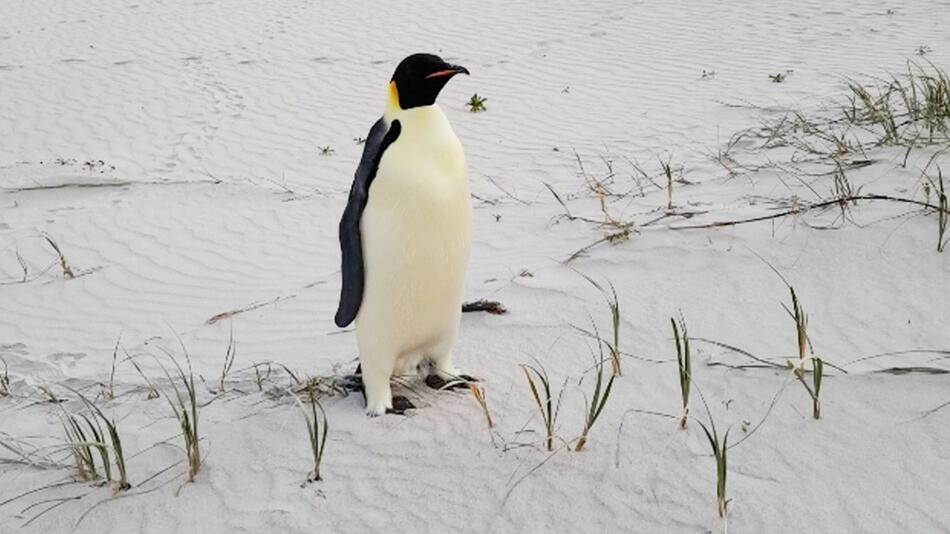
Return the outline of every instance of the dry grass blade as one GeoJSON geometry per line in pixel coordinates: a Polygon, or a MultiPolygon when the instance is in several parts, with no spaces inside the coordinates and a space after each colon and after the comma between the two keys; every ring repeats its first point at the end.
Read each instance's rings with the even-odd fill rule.
{"type": "Polygon", "coordinates": [[[255,382],[257,386],[259,391],[263,391],[263,382],[269,378],[272,372],[272,368],[270,362],[266,362],[262,364],[253,364],[253,368],[255,373],[255,382]],[[259,368],[266,365],[266,372],[262,373],[259,368]]]}
{"type": "Polygon", "coordinates": [[[484,388],[477,384],[472,382],[471,381],[468,385],[473,397],[481,408],[485,416],[489,428],[493,428],[494,424],[487,406],[486,394],[484,388]]]}
{"type": "Polygon", "coordinates": [[[56,253],[65,279],[73,279],[75,276],[63,253],[55,240],[48,234],[42,233],[41,235],[45,240],[53,249],[56,253]]]}
{"type": "Polygon", "coordinates": [[[795,372],[799,374],[803,372],[805,360],[805,354],[810,344],[807,332],[807,317],[798,299],[794,288],[786,283],[790,291],[792,302],[792,307],[790,308],[784,304],[781,305],[795,322],[798,353],[799,358],[797,363],[789,362],[789,366],[795,369],[795,372]]]}
{"type": "Polygon", "coordinates": [[[113,400],[115,397],[115,373],[117,361],[117,355],[121,342],[121,335],[117,340],[117,341],[114,347],[110,376],[108,385],[100,384],[102,388],[102,396],[107,400],[113,400]]]}
{"type": "MultiPolygon", "coordinates": [[[[0,431],[0,448],[5,450],[14,456],[11,458],[0,458],[0,465],[7,464],[21,464],[40,469],[63,469],[70,467],[56,460],[46,453],[47,447],[38,447],[29,443],[24,440],[14,437],[4,432],[0,431]]],[[[0,502],[0,506],[12,501],[11,500],[0,502]]]]}

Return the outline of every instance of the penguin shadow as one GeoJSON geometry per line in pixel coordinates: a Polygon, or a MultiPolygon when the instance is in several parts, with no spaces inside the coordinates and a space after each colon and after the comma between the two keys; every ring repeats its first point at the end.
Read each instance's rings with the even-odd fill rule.
{"type": "MultiPolygon", "coordinates": [[[[475,378],[464,374],[446,380],[434,372],[430,363],[424,363],[419,366],[418,371],[426,371],[425,383],[428,388],[438,391],[456,391],[462,389],[468,389],[470,383],[479,381],[475,378]]],[[[343,377],[343,387],[350,392],[358,392],[364,397],[364,407],[366,400],[362,377],[361,364],[358,365],[354,373],[343,377]]],[[[417,408],[406,396],[393,394],[392,399],[393,407],[388,409],[386,413],[405,416],[409,410],[413,410],[417,408]]]]}

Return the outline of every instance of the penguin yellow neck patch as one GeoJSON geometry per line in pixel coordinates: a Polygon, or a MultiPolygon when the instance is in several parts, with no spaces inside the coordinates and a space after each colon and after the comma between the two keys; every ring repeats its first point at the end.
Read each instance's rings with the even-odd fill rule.
{"type": "Polygon", "coordinates": [[[401,110],[398,89],[396,85],[395,81],[391,81],[389,85],[389,97],[387,105],[387,112],[393,112],[401,110]]]}

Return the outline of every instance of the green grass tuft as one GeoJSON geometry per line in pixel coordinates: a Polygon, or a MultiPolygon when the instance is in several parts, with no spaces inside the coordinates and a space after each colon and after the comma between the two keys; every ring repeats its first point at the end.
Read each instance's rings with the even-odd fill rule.
{"type": "Polygon", "coordinates": [[[676,347],[679,379],[682,402],[682,415],[680,419],[680,429],[686,430],[689,412],[689,401],[691,382],[691,353],[687,328],[685,321],[682,317],[679,322],[680,328],[678,328],[676,319],[670,317],[676,347]],[[682,334],[679,333],[681,328],[682,334]]]}
{"type": "Polygon", "coordinates": [[[585,421],[583,431],[576,444],[575,451],[581,451],[586,444],[589,431],[600,415],[609,397],[616,374],[611,374],[604,388],[604,369],[605,355],[603,347],[606,343],[598,338],[599,355],[592,355],[595,362],[596,377],[593,391],[589,400],[585,398],[585,421]]]}
{"type": "Polygon", "coordinates": [[[2,372],[0,372],[0,397],[6,397],[11,395],[10,384],[10,380],[8,371],[8,367],[6,361],[0,356],[0,362],[3,366],[2,372]]]}
{"type": "Polygon", "coordinates": [[[306,408],[297,396],[292,396],[303,414],[307,429],[308,437],[313,458],[313,467],[306,479],[306,483],[321,481],[322,477],[320,468],[328,434],[328,425],[326,413],[319,401],[314,387],[309,386],[305,389],[310,405],[310,410],[306,408]]]}
{"type": "Polygon", "coordinates": [[[716,486],[718,513],[721,518],[727,518],[729,500],[727,494],[728,459],[727,454],[729,449],[728,438],[732,427],[729,427],[721,438],[715,423],[715,419],[701,390],[697,389],[707,414],[709,426],[700,420],[696,421],[704,431],[716,462],[716,486]]]}
{"type": "MultiPolygon", "coordinates": [[[[173,376],[159,358],[153,356],[168,380],[171,390],[167,388],[161,390],[161,394],[166,398],[179,424],[184,443],[184,448],[188,462],[187,481],[192,482],[202,466],[199,431],[199,414],[194,375],[189,354],[182,344],[182,350],[187,362],[188,370],[187,374],[173,355],[161,348],[163,353],[171,360],[175,367],[176,375],[173,376]]],[[[133,359],[132,361],[138,371],[149,384],[151,388],[157,389],[145,375],[133,359]]]]}
{"type": "Polygon", "coordinates": [[[552,396],[550,380],[545,368],[538,363],[538,367],[525,364],[520,364],[528,382],[532,395],[535,401],[545,427],[546,437],[546,447],[548,451],[553,451],[553,444],[557,420],[563,395],[563,388],[555,404],[552,396]],[[543,399],[536,382],[541,384],[544,393],[543,399]]]}

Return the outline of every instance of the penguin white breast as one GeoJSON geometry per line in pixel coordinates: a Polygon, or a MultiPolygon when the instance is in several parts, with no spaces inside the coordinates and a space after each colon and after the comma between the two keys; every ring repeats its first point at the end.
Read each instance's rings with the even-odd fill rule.
{"type": "Polygon", "coordinates": [[[376,350],[394,351],[397,358],[421,358],[428,351],[453,342],[460,316],[461,294],[470,243],[471,205],[463,150],[446,117],[436,105],[401,111],[395,118],[401,122],[401,135],[383,153],[361,222],[365,268],[364,294],[357,322],[357,333],[364,348],[369,337],[372,345],[380,345],[376,350]]]}

